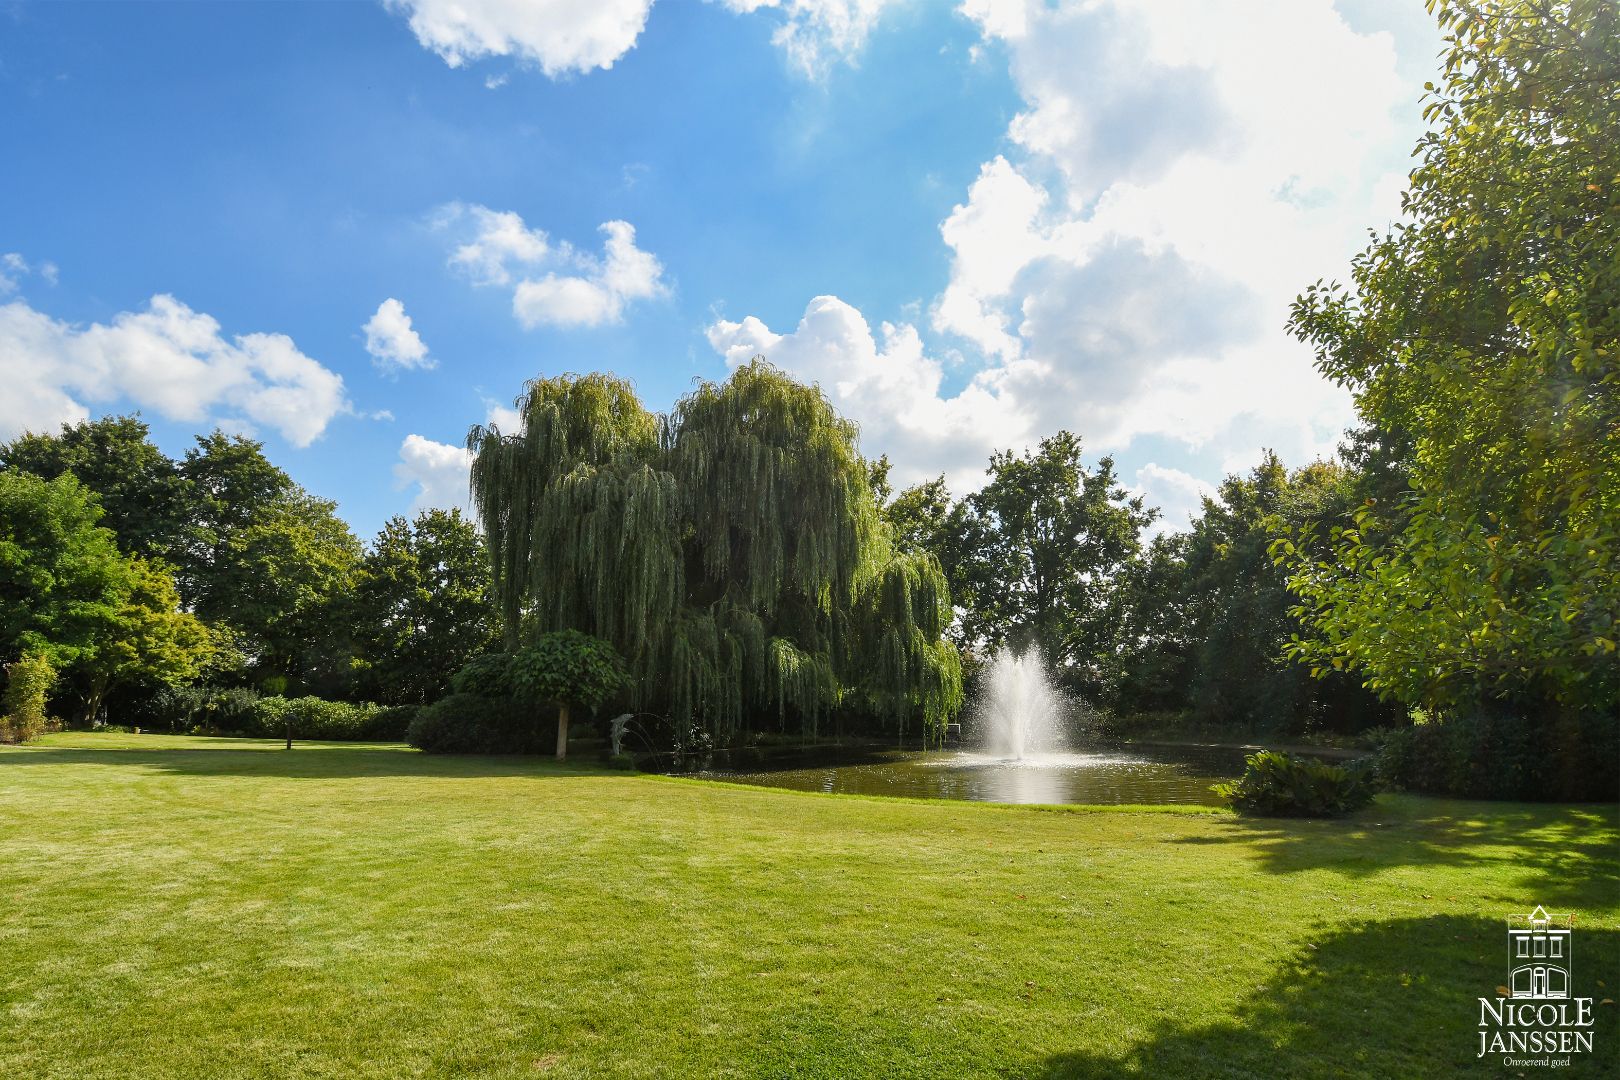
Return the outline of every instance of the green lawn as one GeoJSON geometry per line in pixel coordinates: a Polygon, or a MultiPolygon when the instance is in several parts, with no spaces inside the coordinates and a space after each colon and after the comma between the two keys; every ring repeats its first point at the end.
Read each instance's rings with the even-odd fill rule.
{"type": "MultiPolygon", "coordinates": [[[[1350,822],[1246,822],[1222,813],[1069,811],[812,795],[554,766],[533,760],[432,758],[395,746],[301,745],[145,736],[60,735],[0,755],[0,1077],[826,1076],[1504,1076],[1499,1059],[1474,1060],[1478,1002],[1508,975],[1503,915],[1537,904],[1580,913],[1573,946],[1576,993],[1611,998],[1620,979],[1620,826],[1614,808],[1469,803],[1387,796],[1350,822]]],[[[1600,1007],[1596,1055],[1554,1075],[1616,1075],[1620,1022],[1611,1003],[1600,1007]]]]}

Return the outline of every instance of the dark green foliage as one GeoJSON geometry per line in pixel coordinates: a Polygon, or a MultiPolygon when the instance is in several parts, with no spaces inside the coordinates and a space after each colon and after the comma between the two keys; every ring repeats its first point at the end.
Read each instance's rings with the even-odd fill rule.
{"type": "Polygon", "coordinates": [[[1215,497],[1207,498],[1188,532],[1158,537],[1135,562],[1121,589],[1119,672],[1111,702],[1118,711],[1185,711],[1195,724],[1266,733],[1294,733],[1318,729],[1352,732],[1394,721],[1398,714],[1346,675],[1313,678],[1308,664],[1284,655],[1289,642],[1306,630],[1291,612],[1298,599],[1289,592],[1286,572],[1275,565],[1267,549],[1277,533],[1308,521],[1348,520],[1356,476],[1338,465],[1320,462],[1289,472],[1270,451],[1249,474],[1226,477],[1215,497]]]}
{"type": "Polygon", "coordinates": [[[413,747],[432,753],[532,754],[542,751],[544,740],[533,709],[509,700],[456,692],[421,709],[409,725],[407,739],[413,747]]]}
{"type": "Polygon", "coordinates": [[[46,711],[48,695],[56,679],[56,672],[47,658],[37,654],[26,654],[15,661],[4,665],[5,689],[0,698],[0,743],[20,743],[36,737],[47,729],[50,721],[46,711]]]}
{"type": "Polygon", "coordinates": [[[943,475],[932,480],[904,489],[892,498],[880,502],[882,517],[891,530],[897,550],[906,553],[932,552],[944,563],[952,550],[950,517],[951,500],[943,475]]]}
{"type": "Polygon", "coordinates": [[[1427,794],[1472,798],[1532,801],[1614,801],[1620,798],[1620,716],[1613,711],[1562,712],[1550,718],[1501,711],[1469,713],[1388,731],[1379,756],[1380,773],[1391,786],[1427,794]]]}
{"type": "Polygon", "coordinates": [[[1341,766],[1275,751],[1262,751],[1246,758],[1246,770],[1238,781],[1216,785],[1211,789],[1239,813],[1262,816],[1307,817],[1335,817],[1350,813],[1367,805],[1377,791],[1377,775],[1371,760],[1357,761],[1341,766]]]}
{"type": "Polygon", "coordinates": [[[592,710],[622,688],[628,680],[623,660],[609,643],[577,631],[565,630],[544,634],[512,656],[509,669],[512,689],[519,700],[542,705],[582,705],[592,710]]]}
{"type": "Polygon", "coordinates": [[[450,682],[451,690],[457,694],[468,694],[491,698],[511,699],[516,691],[511,676],[511,655],[506,653],[492,653],[474,657],[452,676],[450,682]]]}
{"type": "Polygon", "coordinates": [[[1102,661],[1114,648],[1119,620],[1116,608],[1125,569],[1139,548],[1141,531],[1158,515],[1118,484],[1111,458],[1103,457],[1093,469],[1082,464],[1080,438],[1066,431],[1042,441],[1038,452],[1015,455],[1010,450],[992,456],[987,485],[958,504],[950,520],[955,555],[949,556],[952,595],[961,610],[965,638],[989,648],[1039,646],[1050,666],[1069,687],[1094,697],[1102,692],[1110,675],[1102,661]]]}
{"type": "Polygon", "coordinates": [[[363,696],[384,702],[424,703],[445,693],[451,677],[471,657],[498,644],[498,621],[490,590],[490,565],[481,534],[458,510],[433,510],[422,511],[412,523],[401,516],[389,520],[363,557],[349,609],[356,655],[358,692],[363,696]]]}
{"type": "Polygon", "coordinates": [[[416,705],[393,705],[372,708],[361,726],[360,738],[367,741],[405,741],[410,726],[423,707],[416,705]]]}
{"type": "Polygon", "coordinates": [[[121,714],[126,720],[136,722],[149,730],[156,729],[182,733],[203,731],[246,732],[257,729],[256,708],[261,696],[251,688],[198,685],[167,688],[145,700],[137,701],[121,714]]]}

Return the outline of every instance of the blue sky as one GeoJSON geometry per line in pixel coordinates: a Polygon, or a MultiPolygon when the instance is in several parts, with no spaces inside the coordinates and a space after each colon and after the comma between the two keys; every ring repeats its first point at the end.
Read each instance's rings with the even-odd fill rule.
{"type": "Polygon", "coordinates": [[[1419,3],[1036,3],[879,0],[661,0],[400,0],[385,4],[15,4],[0,11],[0,372],[13,391],[0,404],[0,438],[86,416],[139,409],[171,453],[216,424],[264,438],[271,456],[369,536],[388,515],[464,498],[462,438],[536,375],[604,369],[632,377],[649,408],[665,409],[698,378],[718,378],[756,352],[823,386],[906,481],[945,472],[957,490],[974,483],[989,451],[1071,427],[1181,525],[1200,492],[1271,445],[1295,463],[1331,450],[1351,411],[1280,329],[1289,297],[1315,277],[1341,275],[1367,230],[1393,218],[1436,40],[1419,3]]]}

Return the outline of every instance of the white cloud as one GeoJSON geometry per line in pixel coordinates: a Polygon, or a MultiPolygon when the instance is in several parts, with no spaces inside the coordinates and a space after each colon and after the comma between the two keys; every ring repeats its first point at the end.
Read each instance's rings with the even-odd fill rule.
{"type": "Polygon", "coordinates": [[[551,77],[608,68],[633,47],[644,26],[653,0],[384,0],[387,7],[408,17],[409,25],[419,42],[442,57],[453,68],[485,57],[512,56],[531,62],[551,77]]]}
{"type": "Polygon", "coordinates": [[[495,427],[507,434],[514,434],[520,432],[522,425],[522,416],[515,407],[503,405],[494,399],[485,398],[486,416],[485,423],[495,427]]]}
{"type": "Polygon", "coordinates": [[[395,372],[402,369],[429,369],[436,366],[436,361],[431,357],[427,346],[413,327],[411,318],[406,314],[402,302],[392,297],[383,301],[373,315],[363,327],[366,337],[365,346],[376,367],[385,372],[395,372]]]}
{"type": "Polygon", "coordinates": [[[1285,334],[1288,304],[1304,285],[1345,271],[1367,230],[1393,219],[1417,122],[1418,87],[1402,80],[1390,34],[1354,32],[1326,0],[1223,0],[1116,0],[1054,5],[1044,0],[965,0],[960,9],[1008,59],[1024,107],[1007,128],[1013,150],[989,161],[940,229],[952,262],[949,282],[929,306],[929,328],[945,337],[940,356],[962,346],[968,364],[949,381],[931,378],[940,368],[905,325],[876,342],[859,313],[829,296],[814,300],[798,330],[777,336],[756,319],[716,323],[710,340],[735,363],[734,349],[758,348],[789,369],[817,379],[865,426],[870,451],[888,451],[904,465],[908,445],[955,469],[996,447],[1026,445],[1063,426],[1079,432],[1094,450],[1119,452],[1150,435],[1182,443],[1208,463],[1197,482],[1217,480],[1219,467],[1248,467],[1268,445],[1295,463],[1329,452],[1352,414],[1348,396],[1315,373],[1308,349],[1285,334]],[[836,304],[848,371],[813,344],[834,338],[823,324],[836,304]],[[865,364],[910,372],[908,380],[862,375],[865,364]],[[935,434],[903,418],[933,415],[942,425],[935,434]]]}
{"type": "Polygon", "coordinates": [[[295,446],[305,446],[321,435],[333,417],[351,411],[341,376],[300,352],[292,340],[283,334],[255,333],[223,338],[218,321],[167,295],[156,295],[144,311],[119,313],[108,323],[81,328],[52,318],[19,300],[0,306],[0,375],[8,389],[0,398],[0,438],[87,418],[90,403],[127,402],[173,420],[220,424],[236,431],[270,427],[295,446]]]}
{"type": "Polygon", "coordinates": [[[914,326],[882,324],[880,342],[861,313],[835,296],[813,298],[795,330],[779,335],[752,315],[739,322],[720,320],[706,331],[711,344],[733,368],[760,354],[776,365],[819,384],[841,411],[861,421],[863,444],[875,453],[880,448],[895,457],[895,479],[905,485],[944,471],[955,489],[976,485],[990,448],[1020,444],[1031,436],[1028,419],[1002,387],[1007,369],[984,371],[959,393],[944,397],[942,363],[927,354],[914,326]]]}
{"type": "Polygon", "coordinates": [[[470,237],[456,246],[449,259],[450,266],[467,274],[476,285],[512,285],[515,274],[529,273],[513,286],[513,313],[526,328],[548,325],[563,327],[592,327],[621,321],[628,303],[669,295],[660,260],[635,245],[635,228],[625,221],[608,221],[599,227],[605,237],[602,255],[594,256],[565,243],[554,245],[544,231],[528,227],[518,213],[456,203],[443,208],[434,218],[435,227],[471,231],[470,237]]]}
{"type": "Polygon", "coordinates": [[[449,259],[450,265],[468,276],[476,285],[503,285],[511,283],[513,267],[537,266],[553,251],[548,236],[541,230],[529,229],[517,213],[509,211],[498,212],[479,205],[453,203],[444,207],[434,216],[434,228],[462,228],[469,222],[472,227],[470,238],[456,247],[449,259]]]}
{"type": "Polygon", "coordinates": [[[19,253],[12,252],[0,254],[0,297],[16,291],[20,287],[22,279],[32,274],[36,274],[49,285],[56,285],[58,278],[58,269],[55,264],[47,261],[32,265],[19,253]]]}
{"type": "Polygon", "coordinates": [[[602,259],[576,254],[573,259],[584,272],[577,275],[550,273],[539,279],[521,281],[514,290],[513,312],[527,329],[546,324],[564,327],[588,327],[621,321],[626,303],[668,295],[658,258],[636,247],[634,227],[623,221],[611,221],[600,226],[606,237],[602,259]]]}
{"type": "MultiPolygon", "coordinates": [[[[405,15],[419,42],[442,57],[452,67],[490,57],[513,57],[534,64],[551,78],[609,68],[633,48],[646,23],[653,0],[383,0],[388,9],[405,15]]],[[[822,73],[835,60],[850,58],[862,47],[883,10],[897,0],[719,0],[723,7],[739,15],[764,11],[778,23],[771,40],[782,49],[791,65],[812,76],[822,73]]],[[[485,83],[491,90],[505,82],[505,76],[490,76],[485,83]]]]}
{"type": "Polygon", "coordinates": [[[469,508],[469,472],[471,456],[465,447],[436,442],[413,432],[404,439],[399,449],[399,459],[394,468],[397,488],[416,487],[411,509],[413,513],[430,508],[449,509],[453,507],[469,508]]]}
{"type": "Polygon", "coordinates": [[[860,50],[885,8],[891,6],[896,0],[720,0],[726,8],[739,13],[750,13],[768,9],[779,22],[771,41],[783,50],[792,65],[811,76],[822,74],[833,61],[851,57],[860,50]]]}
{"type": "Polygon", "coordinates": [[[1217,494],[1217,487],[1184,471],[1150,462],[1136,471],[1132,492],[1144,496],[1148,505],[1159,508],[1162,516],[1154,524],[1154,532],[1186,530],[1189,526],[1193,515],[1201,511],[1203,498],[1214,498],[1217,494]]]}
{"type": "MultiPolygon", "coordinates": [[[[429,508],[449,509],[456,506],[470,513],[469,474],[472,456],[465,447],[442,443],[413,432],[402,441],[394,469],[397,490],[414,486],[413,513],[429,508]]],[[[516,409],[502,405],[487,397],[484,401],[486,411],[485,424],[497,426],[505,434],[517,434],[521,429],[521,418],[516,409]]]]}

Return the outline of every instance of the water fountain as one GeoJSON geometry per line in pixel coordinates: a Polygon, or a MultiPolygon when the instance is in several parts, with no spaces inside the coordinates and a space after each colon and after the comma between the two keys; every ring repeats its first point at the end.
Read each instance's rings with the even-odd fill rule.
{"type": "Polygon", "coordinates": [[[1049,677],[1037,652],[1032,649],[1019,654],[1006,649],[996,654],[985,677],[983,690],[977,705],[977,721],[986,750],[999,757],[1020,761],[1037,755],[1058,752],[1064,749],[1064,721],[1068,703],[1049,677]]]}
{"type": "Polygon", "coordinates": [[[979,682],[966,716],[966,744],[961,750],[910,752],[865,747],[821,752],[785,750],[774,758],[730,765],[724,751],[702,756],[696,775],[795,790],[960,799],[1029,804],[1214,803],[1209,784],[1242,773],[1242,755],[1214,755],[1188,748],[1111,750],[1073,731],[1085,705],[1059,691],[1035,650],[1018,653],[1005,650],[994,656],[979,682]]]}

